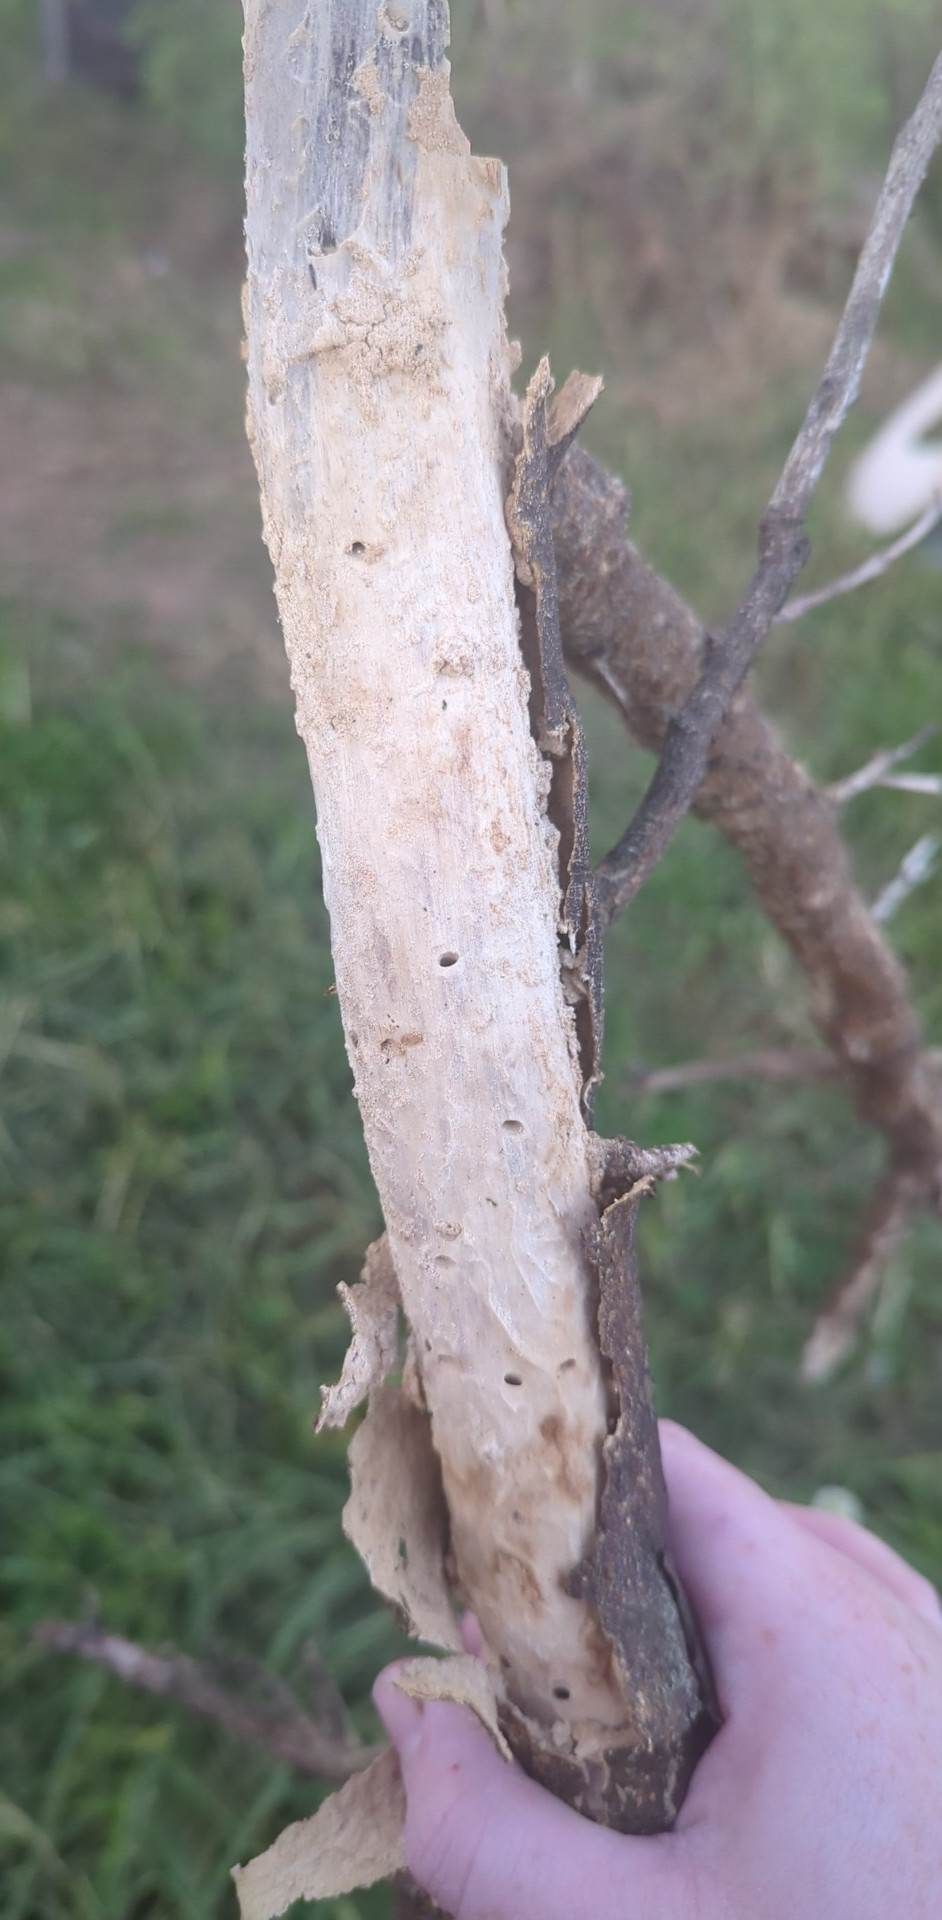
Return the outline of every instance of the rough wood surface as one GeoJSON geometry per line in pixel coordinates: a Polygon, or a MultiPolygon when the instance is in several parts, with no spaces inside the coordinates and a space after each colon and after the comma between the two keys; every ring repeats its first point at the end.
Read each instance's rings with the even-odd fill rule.
{"type": "MultiPolygon", "coordinates": [[[[596,1153],[582,1110],[586,1071],[564,964],[572,957],[552,796],[552,748],[534,739],[504,507],[516,421],[503,316],[505,180],[499,163],[474,158],[454,118],[444,57],[448,12],[437,0],[329,0],[312,10],[301,0],[246,6],[249,421],[301,734],[311,766],[340,1007],[363,1125],[442,1471],[457,1576],[537,1749],[548,1742],[582,1770],[651,1738],[642,1702],[614,1673],[611,1647],[588,1602],[566,1588],[594,1539],[611,1402],[595,1324],[596,1153]]],[[[680,1678],[685,1739],[702,1724],[701,1697],[657,1554],[646,1553],[641,1574],[663,1630],[666,1671],[680,1678]]],[[[673,1768],[657,1816],[666,1825],[676,1809],[673,1768]]]]}

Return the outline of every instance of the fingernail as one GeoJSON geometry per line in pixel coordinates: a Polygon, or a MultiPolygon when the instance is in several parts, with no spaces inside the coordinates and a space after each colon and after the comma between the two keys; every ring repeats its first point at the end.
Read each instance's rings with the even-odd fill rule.
{"type": "Polygon", "coordinates": [[[422,1730],[422,1705],[403,1692],[396,1682],[398,1664],[394,1663],[379,1675],[373,1687],[373,1699],[377,1712],[392,1743],[401,1755],[412,1751],[418,1743],[422,1730]]]}

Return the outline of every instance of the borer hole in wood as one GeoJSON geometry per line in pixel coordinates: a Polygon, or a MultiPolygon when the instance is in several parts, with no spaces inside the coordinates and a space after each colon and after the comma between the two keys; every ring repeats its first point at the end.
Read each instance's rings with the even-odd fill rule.
{"type": "Polygon", "coordinates": [[[450,951],[446,951],[441,954],[439,958],[439,966],[443,969],[451,968],[458,963],[459,957],[457,953],[450,951]]]}

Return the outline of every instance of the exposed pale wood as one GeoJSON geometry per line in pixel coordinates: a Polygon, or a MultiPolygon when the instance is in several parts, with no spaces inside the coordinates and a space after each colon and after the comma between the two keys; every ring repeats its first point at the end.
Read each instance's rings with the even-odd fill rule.
{"type": "MultiPolygon", "coordinates": [[[[312,10],[301,0],[246,6],[248,277],[246,296],[250,427],[301,734],[312,771],[340,1009],[368,1148],[441,1463],[457,1577],[535,1740],[576,1763],[651,1738],[651,1691],[623,1694],[590,1605],[565,1587],[593,1542],[610,1405],[593,1316],[598,1157],[582,1113],[584,1073],[562,974],[560,854],[550,807],[551,763],[532,738],[505,508],[514,415],[503,313],[506,184],[499,163],[474,158],[454,118],[444,57],[448,16],[437,0],[331,0],[312,10]]],[[[664,1662],[683,1718],[698,1702],[678,1613],[651,1541],[646,1554],[663,1616],[664,1662]]]]}

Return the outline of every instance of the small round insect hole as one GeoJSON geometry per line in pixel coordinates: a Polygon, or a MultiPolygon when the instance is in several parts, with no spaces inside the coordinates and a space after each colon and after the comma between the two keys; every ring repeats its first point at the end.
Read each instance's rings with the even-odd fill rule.
{"type": "Polygon", "coordinates": [[[522,1378],[517,1374],[508,1372],[504,1376],[504,1381],[508,1386],[519,1387],[522,1385],[522,1378]]]}
{"type": "Polygon", "coordinates": [[[457,953],[450,951],[446,951],[439,956],[439,964],[440,968],[445,969],[450,968],[457,964],[459,957],[457,953]]]}
{"type": "Polygon", "coordinates": [[[568,1701],[570,1698],[570,1689],[566,1686],[561,1684],[554,1686],[553,1691],[554,1698],[560,1701],[568,1701]]]}
{"type": "Polygon", "coordinates": [[[358,558],[363,556],[366,550],[365,543],[359,540],[355,540],[351,545],[349,551],[352,556],[358,558]]]}

